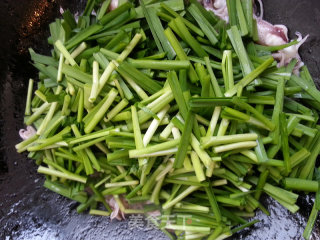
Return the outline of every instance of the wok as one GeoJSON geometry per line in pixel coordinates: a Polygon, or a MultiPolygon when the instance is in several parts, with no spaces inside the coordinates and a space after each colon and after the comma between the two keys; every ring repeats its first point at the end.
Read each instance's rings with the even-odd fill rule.
{"type": "MultiPolygon", "coordinates": [[[[0,239],[51,239],[55,240],[88,239],[168,239],[159,230],[142,228],[129,229],[127,221],[119,222],[115,221],[111,222],[106,217],[95,217],[85,214],[78,215],[75,208],[77,204],[42,187],[44,177],[36,174],[36,165],[24,155],[17,154],[13,145],[19,142],[18,130],[23,127],[23,117],[27,85],[29,77],[36,77],[36,70],[31,66],[27,48],[32,47],[36,52],[49,53],[49,48],[46,40],[49,34],[48,24],[60,15],[59,10],[60,6],[67,8],[74,12],[84,9],[85,1],[69,0],[1,0],[0,6],[0,107],[0,239]]],[[[290,36],[294,38],[294,31],[299,30],[303,36],[310,34],[308,41],[303,45],[300,52],[304,61],[308,66],[318,86],[320,82],[320,0],[264,0],[265,18],[271,22],[285,24],[290,30],[290,36]]],[[[271,213],[270,218],[258,212],[256,217],[263,221],[235,235],[230,239],[281,240],[302,239],[302,233],[311,210],[314,197],[299,197],[298,204],[301,210],[294,216],[277,203],[269,198],[265,198],[263,203],[271,213]]],[[[313,240],[320,240],[320,219],[319,216],[312,236],[313,240]]]]}

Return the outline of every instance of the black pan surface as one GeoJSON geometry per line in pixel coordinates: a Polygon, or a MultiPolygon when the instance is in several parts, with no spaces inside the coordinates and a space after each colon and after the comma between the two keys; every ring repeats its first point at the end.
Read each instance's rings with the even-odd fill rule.
{"type": "MultiPolygon", "coordinates": [[[[69,0],[1,0],[0,6],[0,127],[0,239],[7,240],[15,239],[22,240],[57,240],[90,239],[94,240],[107,239],[113,240],[150,239],[167,239],[163,233],[157,230],[137,227],[132,229],[128,226],[128,221],[120,222],[115,221],[110,222],[108,218],[90,216],[86,214],[77,215],[76,208],[77,204],[42,187],[44,178],[36,173],[36,165],[24,155],[20,155],[15,152],[14,145],[20,141],[18,134],[19,129],[23,127],[23,116],[28,78],[36,76],[36,70],[31,66],[27,49],[31,46],[36,52],[48,53],[49,49],[46,40],[49,34],[48,29],[48,24],[59,16],[59,7],[70,8],[74,13],[84,8],[85,1],[69,0]]],[[[300,52],[304,61],[308,66],[318,86],[320,81],[320,0],[264,0],[265,18],[271,22],[284,24],[289,27],[291,38],[296,30],[301,32],[303,36],[310,33],[308,41],[303,45],[300,52]]],[[[272,214],[269,218],[258,211],[257,218],[263,220],[252,228],[244,230],[230,239],[265,240],[295,240],[302,239],[302,233],[315,198],[311,197],[299,197],[298,204],[301,208],[297,215],[292,215],[277,203],[266,197],[264,204],[272,214]]],[[[320,219],[319,216],[312,236],[312,240],[320,240],[320,219]]]]}

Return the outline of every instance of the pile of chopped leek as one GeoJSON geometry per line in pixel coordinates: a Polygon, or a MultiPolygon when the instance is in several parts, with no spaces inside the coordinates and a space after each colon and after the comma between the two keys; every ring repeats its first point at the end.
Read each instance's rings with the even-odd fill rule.
{"type": "Polygon", "coordinates": [[[292,60],[286,67],[277,68],[277,64],[271,55],[273,51],[282,49],[297,42],[275,47],[267,47],[256,44],[257,36],[256,22],[253,17],[251,0],[228,1],[230,24],[218,19],[212,12],[206,11],[196,0],[192,0],[187,4],[182,0],[158,1],[146,0],[138,2],[120,1],[119,7],[108,12],[110,1],[89,0],[82,16],[76,21],[70,11],[64,11],[62,19],[57,19],[49,26],[51,34],[47,42],[52,45],[51,56],[40,55],[29,49],[33,64],[39,71],[39,82],[29,81],[24,124],[36,127],[36,134],[16,145],[17,152],[29,152],[28,156],[39,165],[38,172],[46,176],[44,187],[80,203],[76,211],[107,216],[112,212],[105,196],[113,196],[125,214],[146,213],[157,210],[163,215],[175,216],[169,223],[162,217],[155,223],[172,239],[224,239],[236,232],[257,222],[246,220],[254,217],[257,208],[268,214],[267,206],[262,205],[259,200],[263,194],[267,194],[293,213],[300,209],[296,204],[298,193],[316,193],[316,199],[303,236],[309,238],[320,207],[320,168],[315,167],[320,148],[320,128],[318,124],[320,105],[320,95],[306,66],[301,67],[300,76],[292,75],[296,60],[292,60]],[[144,210],[125,208],[120,200],[120,196],[131,203],[145,203],[144,210]],[[186,215],[193,220],[187,224],[183,221],[186,215]],[[34,83],[37,88],[33,94],[34,83]]]}

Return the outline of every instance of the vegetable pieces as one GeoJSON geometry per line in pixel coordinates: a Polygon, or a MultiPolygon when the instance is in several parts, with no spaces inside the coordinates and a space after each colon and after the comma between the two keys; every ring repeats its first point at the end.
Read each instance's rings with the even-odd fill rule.
{"type": "Polygon", "coordinates": [[[104,1],[99,8],[97,1],[89,1],[84,13],[77,22],[68,10],[63,14],[64,20],[58,20],[50,25],[51,36],[49,40],[53,47],[52,56],[43,56],[30,50],[31,57],[39,73],[38,87],[32,99],[33,80],[29,81],[25,118],[26,125],[32,125],[38,130],[35,135],[16,145],[18,152],[29,151],[29,156],[39,165],[38,172],[46,175],[45,187],[80,203],[77,211],[82,212],[88,209],[90,214],[110,216],[115,202],[123,213],[147,213],[155,210],[164,216],[170,214],[170,223],[160,219],[154,221],[170,238],[174,238],[169,229],[182,239],[223,239],[244,228],[253,225],[257,220],[249,222],[240,216],[254,216],[254,211],[258,208],[269,214],[259,201],[263,193],[267,194],[293,213],[300,208],[295,204],[298,196],[294,191],[316,192],[317,196],[304,236],[309,238],[319,207],[319,170],[315,167],[320,148],[320,130],[317,110],[312,103],[319,102],[320,93],[315,87],[306,67],[299,77],[292,75],[294,61],[286,68],[276,68],[271,53],[272,49],[253,44],[255,37],[255,22],[252,17],[251,1],[227,1],[230,18],[230,26],[225,24],[194,0],[186,7],[183,0],[165,1],[141,1],[139,5],[123,1],[115,11],[107,12],[110,1],[104,1]],[[145,204],[143,210],[132,209],[130,205],[137,202],[145,204]],[[98,13],[96,18],[92,13],[94,9],[98,13]],[[186,216],[192,220],[185,222],[186,216]]]}

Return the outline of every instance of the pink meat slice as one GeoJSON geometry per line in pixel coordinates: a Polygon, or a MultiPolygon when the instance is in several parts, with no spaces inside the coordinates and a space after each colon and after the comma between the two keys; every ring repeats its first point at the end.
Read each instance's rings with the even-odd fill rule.
{"type": "Polygon", "coordinates": [[[20,137],[24,140],[25,140],[35,135],[36,134],[36,130],[31,126],[27,126],[26,129],[20,129],[19,132],[20,137]]]}
{"type": "MultiPolygon", "coordinates": [[[[285,44],[289,42],[288,34],[288,30],[286,26],[282,25],[274,25],[264,20],[263,19],[263,7],[262,0],[258,0],[260,7],[260,12],[259,16],[253,15],[257,22],[258,36],[259,40],[258,41],[259,44],[267,46],[276,46],[285,44]]],[[[298,44],[288,47],[273,54],[274,58],[278,61],[278,67],[285,66],[293,59],[297,59],[297,63],[294,70],[294,74],[299,74],[299,70],[304,64],[301,59],[298,52],[300,46],[308,39],[308,35],[302,39],[302,35],[296,32],[298,44]]],[[[219,17],[227,22],[229,20],[227,8],[226,0],[204,0],[200,1],[206,9],[212,11],[219,17]]]]}
{"type": "Polygon", "coordinates": [[[206,10],[210,10],[210,11],[214,12],[214,14],[223,20],[227,22],[229,21],[228,11],[227,6],[227,4],[225,0],[205,0],[201,1],[206,10]]]}
{"type": "MultiPolygon", "coordinates": [[[[120,221],[125,219],[125,213],[121,211],[121,210],[117,202],[113,196],[107,196],[105,197],[107,202],[113,211],[112,212],[110,216],[110,218],[111,220],[116,219],[120,221]]],[[[128,202],[125,198],[124,196],[120,196],[119,198],[123,206],[127,209],[134,209],[143,210],[145,204],[149,204],[150,202],[148,201],[144,203],[130,204],[128,202]]],[[[154,217],[160,216],[160,211],[156,210],[154,211],[148,212],[148,215],[154,217]]]]}

